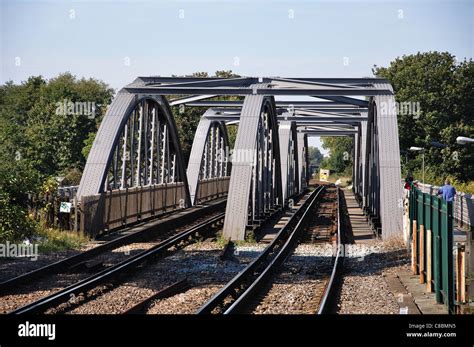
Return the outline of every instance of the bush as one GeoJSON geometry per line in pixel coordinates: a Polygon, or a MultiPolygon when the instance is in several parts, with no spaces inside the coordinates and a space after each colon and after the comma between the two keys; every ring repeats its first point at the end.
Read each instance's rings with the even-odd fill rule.
{"type": "Polygon", "coordinates": [[[13,204],[8,194],[4,191],[0,191],[0,242],[4,242],[9,241],[13,242],[22,241],[27,238],[29,238],[35,234],[37,230],[37,226],[28,216],[25,210],[22,209],[20,205],[13,204]]]}

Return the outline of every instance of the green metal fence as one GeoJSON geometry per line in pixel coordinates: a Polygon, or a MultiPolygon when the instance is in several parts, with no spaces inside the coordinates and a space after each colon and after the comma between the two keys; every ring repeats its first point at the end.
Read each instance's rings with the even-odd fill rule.
{"type": "Polygon", "coordinates": [[[437,303],[444,303],[447,307],[449,313],[455,313],[454,288],[453,255],[453,209],[452,202],[445,201],[442,198],[421,192],[418,188],[412,185],[410,191],[409,203],[410,231],[412,250],[412,271],[420,276],[420,283],[426,283],[428,291],[434,291],[437,303]]]}

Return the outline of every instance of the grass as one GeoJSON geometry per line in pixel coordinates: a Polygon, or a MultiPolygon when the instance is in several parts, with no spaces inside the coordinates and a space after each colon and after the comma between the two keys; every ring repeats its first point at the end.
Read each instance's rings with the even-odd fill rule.
{"type": "MultiPolygon", "coordinates": [[[[245,240],[233,241],[234,245],[237,246],[249,246],[254,245],[257,243],[253,231],[248,231],[245,240]]],[[[222,234],[223,233],[219,233],[216,239],[216,243],[222,248],[225,246],[228,241],[228,239],[224,238],[222,234]]]]}
{"type": "Polygon", "coordinates": [[[49,253],[70,249],[78,249],[84,245],[89,239],[83,232],[66,231],[50,228],[46,228],[40,230],[37,235],[40,240],[39,245],[39,251],[44,254],[49,253]]]}

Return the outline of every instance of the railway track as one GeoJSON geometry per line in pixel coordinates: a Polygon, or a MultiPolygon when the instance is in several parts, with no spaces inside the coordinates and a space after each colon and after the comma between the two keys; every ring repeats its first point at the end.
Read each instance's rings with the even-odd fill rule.
{"type": "Polygon", "coordinates": [[[117,232],[115,238],[93,248],[73,256],[69,257],[1,282],[0,283],[0,295],[4,296],[13,292],[18,292],[19,287],[27,284],[36,282],[40,279],[72,271],[82,271],[81,270],[93,271],[94,267],[98,268],[97,263],[91,264],[91,260],[102,255],[107,252],[136,243],[148,242],[166,237],[169,233],[164,231],[182,228],[203,218],[207,218],[210,214],[214,214],[224,209],[227,201],[223,200],[213,204],[198,208],[194,208],[190,211],[181,211],[171,215],[164,219],[160,219],[145,222],[131,226],[117,232]]]}
{"type": "Polygon", "coordinates": [[[11,314],[38,313],[42,313],[63,303],[67,303],[72,298],[74,298],[80,294],[86,293],[90,290],[106,283],[119,283],[122,276],[141,265],[155,258],[167,255],[170,249],[174,247],[177,248],[181,245],[195,241],[197,238],[207,234],[211,230],[215,230],[222,222],[225,214],[221,213],[217,215],[182,231],[153,246],[118,263],[77,282],[63,289],[34,301],[11,312],[11,314]]]}
{"type": "MultiPolygon", "coordinates": [[[[132,307],[121,313],[160,314],[192,314],[203,304],[207,301],[248,264],[260,254],[264,248],[260,245],[237,246],[231,243],[226,243],[225,247],[216,247],[212,242],[198,247],[191,246],[176,256],[179,260],[174,264],[179,264],[178,268],[167,267],[168,271],[178,274],[174,276],[166,276],[168,280],[173,279],[174,283],[152,294],[138,302],[132,307]],[[183,282],[179,280],[179,276],[186,276],[186,286],[177,285],[183,282]],[[192,261],[192,266],[186,263],[186,259],[192,261]],[[193,251],[193,249],[201,251],[193,251]]],[[[272,219],[266,223],[271,225],[279,222],[272,219]]],[[[161,272],[158,268],[155,273],[161,272]]],[[[163,261],[162,266],[167,265],[163,261]]],[[[155,277],[155,280],[163,280],[155,277]]]]}
{"type": "MultiPolygon", "coordinates": [[[[309,243],[314,244],[319,247],[331,243],[330,247],[332,257],[325,257],[327,264],[319,264],[320,268],[312,266],[310,277],[318,277],[317,286],[312,286],[310,298],[303,309],[293,313],[328,313],[330,309],[335,290],[335,285],[341,269],[343,256],[343,248],[340,242],[341,238],[341,230],[339,224],[339,211],[338,207],[339,193],[338,188],[320,186],[314,190],[301,207],[291,218],[272,243],[250,264],[229,282],[195,313],[200,314],[211,314],[256,313],[255,309],[265,300],[272,289],[272,285],[279,282],[282,269],[295,254],[295,247],[299,241],[303,241],[302,246],[309,243]],[[321,220],[331,221],[331,223],[321,224],[321,220]],[[318,213],[314,214],[315,208],[318,213]]],[[[288,299],[285,286],[281,287],[284,302],[288,305],[288,299]]],[[[304,265],[296,265],[290,272],[299,273],[304,265]]],[[[287,307],[280,312],[271,310],[266,313],[287,313],[287,307]]],[[[265,305],[270,306],[278,304],[267,300],[265,305]]],[[[290,275],[289,281],[293,283],[295,279],[290,275]]]]}
{"type": "MultiPolygon", "coordinates": [[[[260,312],[262,306],[277,306],[278,303],[267,300],[274,290],[274,283],[279,281],[284,268],[289,268],[291,274],[289,280],[293,282],[300,281],[295,276],[305,271],[304,266],[296,263],[291,259],[301,257],[298,253],[298,248],[307,244],[326,246],[331,243],[334,247],[333,257],[322,257],[318,268],[313,266],[311,275],[318,277],[317,286],[311,287],[312,297],[303,309],[295,313],[329,313],[336,284],[342,264],[343,250],[340,244],[341,232],[339,224],[338,189],[334,187],[320,186],[301,199],[301,205],[293,214],[271,243],[247,263],[229,267],[230,262],[224,261],[225,252],[214,257],[225,263],[217,272],[222,284],[215,283],[215,274],[210,277],[213,288],[206,289],[206,279],[196,279],[201,276],[206,277],[199,269],[188,272],[192,279],[182,277],[179,281],[180,265],[177,264],[175,280],[170,282],[171,276],[158,287],[155,293],[138,296],[120,310],[115,310],[115,313],[130,314],[157,313],[163,312],[163,307],[177,301],[179,307],[183,298],[182,294],[187,293],[187,300],[197,292],[201,297],[188,304],[196,310],[201,305],[197,312],[201,314],[208,313],[228,314],[237,313],[280,313],[276,311],[260,312]],[[333,259],[330,265],[328,259],[333,259]],[[158,304],[158,309],[153,307],[158,304]]],[[[222,213],[192,227],[187,228],[139,253],[53,293],[13,310],[10,314],[39,313],[56,313],[68,311],[102,313],[102,309],[90,310],[81,307],[91,302],[98,307],[108,305],[115,299],[114,295],[105,295],[110,290],[120,292],[124,277],[131,278],[130,274],[152,259],[169,255],[171,249],[181,249],[183,245],[191,243],[198,237],[212,230],[218,229],[224,217],[222,213]],[[102,304],[94,303],[103,296],[102,304]],[[70,299],[81,297],[79,302],[70,299]]],[[[182,307],[168,313],[190,313],[195,311],[184,310],[182,307]]]]}

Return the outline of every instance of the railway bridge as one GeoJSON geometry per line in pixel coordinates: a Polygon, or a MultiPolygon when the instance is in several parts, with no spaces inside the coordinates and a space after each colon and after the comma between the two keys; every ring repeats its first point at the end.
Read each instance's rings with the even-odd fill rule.
{"type": "Polygon", "coordinates": [[[206,78],[140,77],[119,91],[105,115],[91,149],[76,196],[75,220],[83,231],[98,237],[91,248],[0,282],[0,311],[12,314],[37,313],[192,313],[203,314],[270,313],[320,314],[331,313],[456,313],[469,311],[468,298],[473,295],[468,274],[472,265],[470,233],[464,238],[454,229],[453,204],[413,186],[406,193],[401,185],[397,120],[393,91],[388,81],[372,78],[206,78]],[[312,136],[347,136],[352,138],[353,187],[341,189],[334,184],[309,181],[308,138],[312,136]],[[190,108],[200,116],[188,160],[184,158],[175,117],[177,113],[190,108]],[[374,231],[384,239],[404,238],[406,242],[372,242],[374,231]],[[231,242],[245,239],[255,240],[248,243],[231,242]],[[383,298],[382,302],[374,302],[373,297],[383,298]],[[366,266],[358,266],[364,258],[366,266]]]}
{"type": "Polygon", "coordinates": [[[286,208],[293,198],[305,190],[310,176],[308,164],[308,136],[349,136],[354,140],[353,163],[353,190],[356,198],[374,228],[386,239],[402,234],[403,194],[401,184],[397,118],[393,90],[388,81],[376,78],[264,78],[249,77],[227,78],[173,77],[140,77],[119,91],[109,108],[101,124],[88,157],[77,195],[80,224],[82,230],[95,234],[180,209],[184,209],[226,196],[227,201],[223,232],[225,239],[244,240],[247,231],[261,224],[276,212],[286,208]],[[175,106],[181,111],[185,108],[197,108],[203,112],[195,135],[189,160],[186,167],[172,110],[175,106]],[[237,135],[233,149],[230,144],[227,127],[238,123],[237,135]]]}

